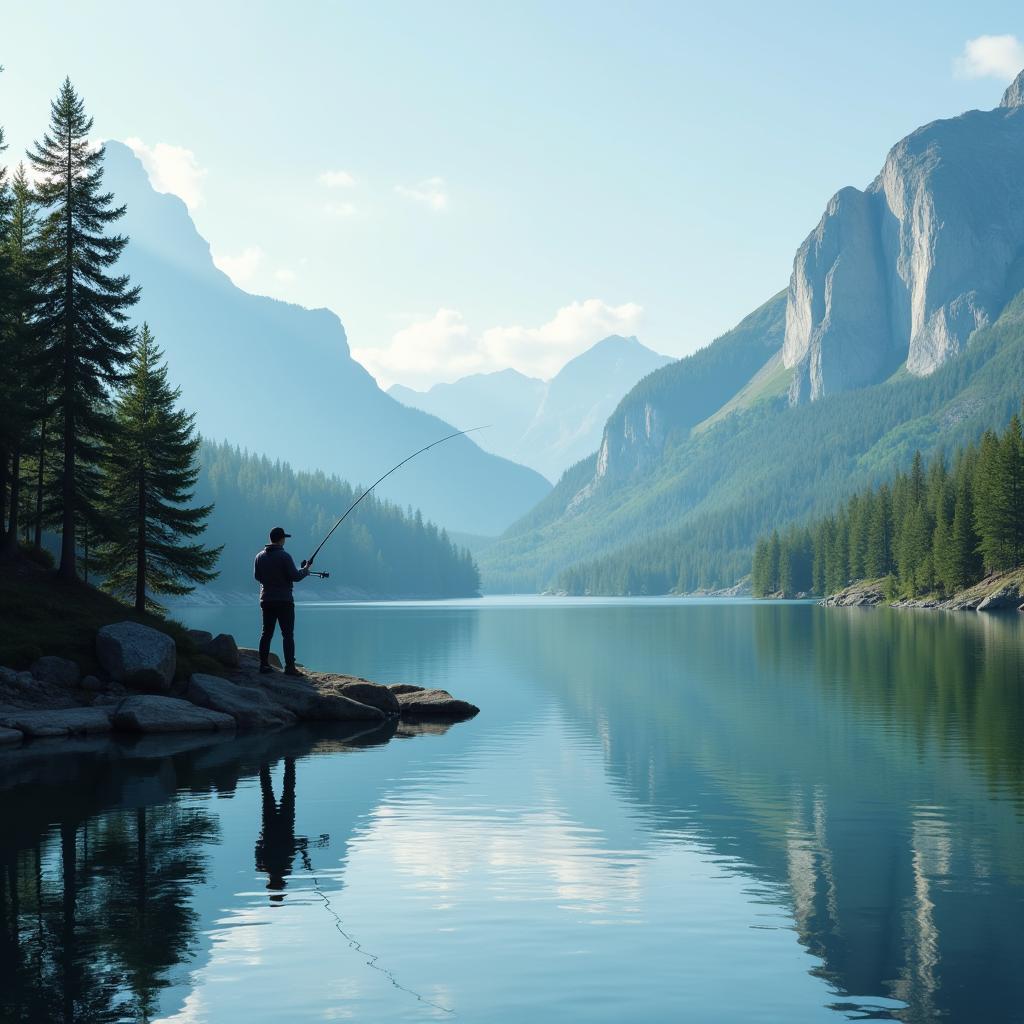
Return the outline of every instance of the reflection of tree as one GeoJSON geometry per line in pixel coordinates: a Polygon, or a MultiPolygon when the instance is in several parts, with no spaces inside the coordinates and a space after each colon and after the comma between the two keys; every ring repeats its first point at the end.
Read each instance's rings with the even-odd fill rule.
{"type": "Polygon", "coordinates": [[[295,788],[296,778],[294,757],[284,758],[284,775],[280,804],[275,800],[269,764],[263,765],[259,773],[262,801],[262,829],[255,848],[256,868],[268,874],[267,889],[271,891],[270,899],[275,902],[282,902],[286,876],[290,876],[295,855],[299,854],[307,871],[312,870],[308,854],[308,838],[295,836],[295,788]]]}
{"type": "Polygon", "coordinates": [[[70,817],[44,840],[29,848],[1,850],[0,951],[0,1020],[73,1024],[103,1024],[126,1020],[144,1022],[153,1018],[168,969],[185,958],[196,939],[195,916],[188,903],[188,890],[204,877],[203,845],[216,838],[214,820],[205,812],[170,806],[111,812],[85,825],[70,817]],[[43,876],[59,879],[59,894],[46,891],[43,876]]]}

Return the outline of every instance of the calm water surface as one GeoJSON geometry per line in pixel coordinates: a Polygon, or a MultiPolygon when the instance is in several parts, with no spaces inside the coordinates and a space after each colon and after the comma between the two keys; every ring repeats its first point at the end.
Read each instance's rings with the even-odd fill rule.
{"type": "MultiPolygon", "coordinates": [[[[328,605],[299,608],[299,653],[308,665],[445,687],[483,707],[477,720],[409,735],[302,729],[219,742],[187,737],[127,743],[36,744],[1,756],[0,1016],[9,1021],[291,1022],[295,1021],[672,1022],[896,1020],[1024,1021],[1024,701],[1021,618],[721,602],[536,600],[413,605],[328,605]]],[[[187,612],[188,624],[255,642],[256,617],[250,608],[187,612]]]]}

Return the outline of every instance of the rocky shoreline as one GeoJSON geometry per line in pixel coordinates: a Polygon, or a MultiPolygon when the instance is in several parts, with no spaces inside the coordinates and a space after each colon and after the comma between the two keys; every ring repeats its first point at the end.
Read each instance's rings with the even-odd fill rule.
{"type": "Polygon", "coordinates": [[[187,679],[175,679],[177,661],[174,639],[148,626],[128,621],[102,627],[96,635],[96,653],[103,674],[82,676],[75,661],[51,656],[40,658],[25,672],[0,667],[0,746],[11,747],[32,739],[105,734],[161,734],[187,732],[243,732],[262,729],[278,729],[304,722],[364,723],[368,728],[394,720],[449,723],[473,717],[480,709],[443,691],[404,683],[385,685],[342,674],[304,670],[300,678],[282,674],[279,661],[272,655],[273,673],[261,674],[257,651],[237,647],[233,637],[190,630],[192,641],[221,668],[218,674],[193,672],[187,679]]]}
{"type": "Polygon", "coordinates": [[[949,598],[927,597],[889,601],[885,593],[884,580],[858,581],[823,599],[820,604],[826,607],[871,607],[885,605],[895,608],[911,608],[959,611],[963,610],[988,611],[1024,610],[1024,569],[1000,574],[993,574],[971,587],[963,590],[949,598]]]}

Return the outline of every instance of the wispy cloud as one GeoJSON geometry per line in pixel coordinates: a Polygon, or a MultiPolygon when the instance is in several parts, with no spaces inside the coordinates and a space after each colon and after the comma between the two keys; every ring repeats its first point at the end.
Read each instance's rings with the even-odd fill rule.
{"type": "Polygon", "coordinates": [[[395,191],[402,196],[424,204],[436,211],[446,209],[448,202],[448,196],[443,178],[439,177],[431,177],[411,186],[399,185],[395,187],[395,191]]]}
{"type": "Polygon", "coordinates": [[[1024,43],[1013,34],[1003,35],[984,35],[968,40],[961,55],[954,60],[954,72],[957,77],[970,79],[983,78],[994,78],[1004,81],[1012,80],[1024,67],[1024,43]]]}
{"type": "Polygon", "coordinates": [[[136,136],[124,140],[144,165],[153,186],[158,192],[171,193],[181,198],[191,212],[202,204],[201,184],[208,171],[200,166],[193,151],[183,147],[159,142],[150,147],[136,136]]]}
{"type": "Polygon", "coordinates": [[[321,173],[318,177],[319,182],[329,188],[351,188],[355,186],[356,180],[352,174],[344,170],[328,170],[321,173]]]}
{"type": "Polygon", "coordinates": [[[379,347],[354,349],[352,354],[386,386],[396,382],[419,387],[428,386],[441,380],[452,380],[470,373],[492,371],[511,367],[529,375],[550,378],[569,360],[609,334],[634,334],[642,317],[643,308],[633,302],[612,306],[596,298],[571,303],[559,309],[551,320],[537,327],[517,326],[492,326],[476,336],[471,330],[462,313],[452,309],[439,309],[430,318],[421,318],[395,332],[389,344],[379,347]]]}
{"type": "Polygon", "coordinates": [[[216,266],[230,277],[235,284],[243,287],[250,283],[262,265],[266,254],[260,246],[251,246],[244,249],[240,254],[232,256],[213,253],[213,259],[216,266]]]}
{"type": "Polygon", "coordinates": [[[323,206],[323,211],[331,217],[340,218],[348,218],[354,216],[358,211],[357,207],[352,202],[343,202],[341,203],[328,203],[323,206]]]}

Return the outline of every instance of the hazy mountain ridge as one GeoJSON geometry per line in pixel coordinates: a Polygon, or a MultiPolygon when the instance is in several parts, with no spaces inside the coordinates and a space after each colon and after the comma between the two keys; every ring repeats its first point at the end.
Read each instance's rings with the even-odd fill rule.
{"type": "Polygon", "coordinates": [[[755,532],[827,509],[853,488],[896,470],[918,446],[926,451],[974,439],[986,426],[1001,427],[1024,394],[1024,320],[1021,301],[1007,302],[1024,284],[1024,187],[1017,172],[1024,156],[1024,73],[996,111],[974,112],[923,127],[892,149],[882,173],[866,193],[846,188],[831,200],[821,223],[797,252],[790,286],[704,350],[650,375],[626,396],[607,422],[598,455],[568,472],[552,493],[480,557],[485,589],[529,589],[555,585],[569,566],[591,565],[590,577],[620,580],[607,590],[620,593],[625,574],[606,571],[610,565],[643,564],[648,572],[663,562],[665,589],[727,584],[747,568],[755,532]],[[872,206],[890,208],[903,195],[902,221],[892,216],[877,233],[872,206]],[[893,273],[904,292],[889,302],[893,273]],[[995,198],[985,196],[987,187],[1004,190],[995,198]]]}
{"type": "MultiPolygon", "coordinates": [[[[134,318],[148,321],[168,359],[172,379],[182,388],[184,405],[197,413],[198,427],[207,438],[231,440],[301,470],[322,470],[350,481],[369,483],[411,452],[453,430],[445,421],[406,407],[380,391],[372,377],[351,358],[341,319],[327,309],[313,310],[240,290],[213,264],[209,246],[197,232],[181,199],[154,191],[141,164],[126,146],[108,142],[105,184],[128,209],[121,228],[131,239],[121,265],[143,292],[134,318]]],[[[496,533],[544,496],[550,486],[539,474],[481,450],[470,439],[459,438],[409,464],[381,487],[382,496],[420,508],[425,516],[448,528],[476,533],[496,533]]]]}
{"type": "Polygon", "coordinates": [[[606,419],[626,392],[642,378],[673,361],[654,352],[634,338],[612,335],[599,341],[566,365],[547,383],[510,369],[493,373],[472,375],[449,384],[438,384],[426,392],[417,392],[397,384],[388,393],[408,405],[433,413],[462,427],[489,422],[491,427],[479,437],[480,446],[530,467],[556,480],[566,468],[593,452],[599,443],[606,419]]]}

